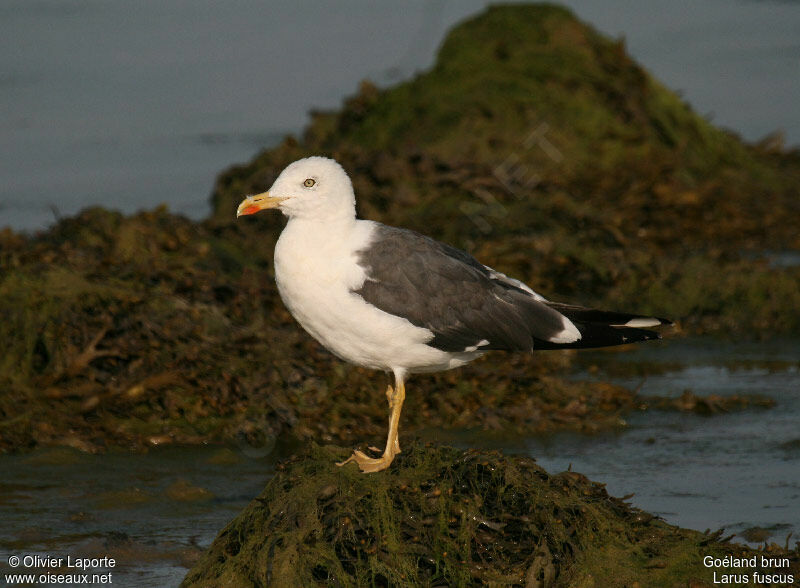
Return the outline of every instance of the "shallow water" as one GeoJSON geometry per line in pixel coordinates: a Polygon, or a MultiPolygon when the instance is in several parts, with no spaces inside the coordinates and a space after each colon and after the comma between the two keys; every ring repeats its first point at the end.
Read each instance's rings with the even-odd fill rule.
{"type": "MultiPolygon", "coordinates": [[[[725,528],[728,535],[754,527],[766,528],[771,540],[783,544],[788,533],[800,534],[800,340],[751,343],[693,339],[662,342],[622,351],[581,352],[575,378],[608,378],[649,395],[675,397],[688,389],[699,395],[761,394],[775,399],[776,407],[710,415],[653,410],[632,414],[618,431],[596,435],[559,434],[545,437],[510,438],[473,431],[450,433],[429,430],[424,435],[465,447],[497,448],[530,455],[553,474],[570,468],[606,485],[612,495],[636,494],[629,501],[671,523],[699,530],[725,528]]],[[[244,447],[163,448],[138,455],[119,451],[92,456],[65,449],[41,449],[25,455],[0,455],[0,574],[7,573],[9,555],[35,554],[56,557],[116,557],[119,563],[112,571],[117,585],[159,588],[177,585],[202,548],[261,490],[271,475],[274,461],[292,449],[281,446],[270,455],[244,447]]]]}
{"type": "MultiPolygon", "coordinates": [[[[0,227],[36,230],[92,204],[129,212],[166,203],[171,210],[198,220],[209,213],[208,198],[218,171],[251,158],[259,149],[274,145],[285,133],[299,133],[306,123],[308,110],[336,108],[364,77],[383,85],[406,79],[432,64],[438,45],[451,25],[483,9],[487,0],[443,0],[396,3],[353,0],[332,3],[239,1],[233,6],[208,0],[139,1],[134,11],[128,3],[93,0],[5,0],[0,8],[0,227]]],[[[682,93],[698,112],[752,140],[784,128],[789,144],[800,144],[799,2],[724,0],[658,2],[654,0],[565,1],[579,16],[613,37],[624,36],[630,53],[669,87],[682,93]]]]}
{"type": "MultiPolygon", "coordinates": [[[[677,397],[687,390],[701,396],[761,395],[776,400],[774,408],[754,408],[709,416],[675,411],[650,410],[629,415],[620,430],[594,435],[569,433],[532,437],[482,436],[480,432],[470,431],[455,434],[448,439],[456,445],[495,448],[531,456],[551,474],[570,469],[606,484],[609,493],[618,497],[633,494],[629,502],[674,524],[703,531],[725,528],[727,535],[760,526],[770,541],[783,545],[790,532],[796,538],[800,529],[800,342],[791,340],[751,343],[725,342],[709,339],[684,339],[644,345],[631,350],[585,351],[579,355],[578,379],[607,379],[633,389],[639,388],[642,396],[677,397]]],[[[739,535],[733,540],[757,545],[739,535]]]]}
{"type": "Polygon", "coordinates": [[[677,525],[703,530],[725,528],[728,533],[739,533],[754,526],[770,530],[770,540],[783,545],[788,533],[800,534],[800,341],[783,341],[753,344],[724,344],[700,339],[662,343],[661,348],[644,346],[629,354],[598,352],[584,355],[582,361],[606,366],[612,373],[617,362],[640,364],[642,370],[673,361],[683,365],[655,375],[611,378],[616,382],[632,388],[641,385],[641,395],[676,397],[689,390],[700,396],[758,394],[774,399],[777,404],[771,409],[757,408],[710,416],[670,411],[651,411],[630,415],[625,432],[597,437],[558,435],[545,440],[531,439],[524,446],[549,472],[571,467],[595,480],[607,482],[609,493],[619,496],[636,493],[630,502],[677,525]]]}
{"type": "Polygon", "coordinates": [[[273,471],[274,458],[250,449],[209,447],[187,448],[165,447],[141,455],[116,451],[101,455],[90,455],[63,448],[43,449],[22,455],[0,455],[0,522],[0,577],[8,573],[71,573],[39,567],[10,569],[7,563],[11,555],[62,558],[110,557],[116,559],[116,566],[87,570],[97,573],[111,573],[113,585],[161,588],[178,585],[201,548],[208,546],[220,530],[254,497],[260,493],[273,471]]]}

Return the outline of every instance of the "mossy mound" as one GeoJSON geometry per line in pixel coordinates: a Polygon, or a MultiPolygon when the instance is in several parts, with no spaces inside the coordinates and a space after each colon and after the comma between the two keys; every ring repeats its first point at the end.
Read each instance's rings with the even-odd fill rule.
{"type": "MultiPolygon", "coordinates": [[[[718,540],[720,533],[707,534],[676,528],[607,494],[603,487],[572,471],[550,476],[531,459],[481,451],[413,446],[405,450],[388,471],[365,476],[352,467],[338,468],[332,463],[350,453],[345,449],[312,446],[303,456],[284,464],[263,492],[219,534],[213,544],[184,580],[181,587],[350,586],[520,586],[525,588],[563,586],[710,586],[711,571],[703,565],[703,557],[762,553],[718,540]]],[[[800,554],[771,547],[768,556],[789,558],[796,578],[800,569],[800,554]]]]}
{"type": "MultiPolygon", "coordinates": [[[[282,434],[350,444],[384,437],[386,421],[382,379],[373,373],[341,365],[300,330],[281,303],[272,278],[272,250],[283,222],[277,212],[234,221],[234,209],[244,194],[265,189],[287,162],[312,153],[337,156],[353,177],[362,216],[422,231],[469,250],[480,260],[522,280],[554,299],[668,316],[690,329],[770,334],[800,330],[800,267],[771,267],[763,251],[800,248],[799,234],[787,219],[800,217],[800,156],[768,145],[750,146],[709,124],[627,57],[623,44],[606,39],[557,6],[497,6],[453,29],[444,42],[434,68],[410,81],[382,91],[367,83],[339,112],[315,114],[302,140],[292,139],[219,176],[214,196],[215,216],[197,224],[161,209],[128,217],[94,208],[33,237],[0,230],[0,342],[0,451],[42,444],[68,444],[93,452],[109,444],[139,447],[151,443],[237,440],[261,445],[282,434]]],[[[419,409],[405,413],[402,427],[481,427],[532,432],[564,427],[589,431],[617,424],[619,415],[639,404],[634,393],[606,384],[574,384],[556,376],[571,363],[568,353],[481,360],[461,371],[417,378],[409,385],[409,401],[419,409]]]]}
{"type": "MultiPolygon", "coordinates": [[[[0,451],[55,444],[96,452],[111,444],[141,449],[152,444],[220,441],[269,446],[280,435],[345,443],[381,442],[388,422],[383,392],[388,381],[376,372],[344,366],[301,330],[282,305],[270,272],[273,245],[259,225],[197,224],[160,210],[128,217],[100,209],[90,209],[33,239],[7,232],[2,235],[0,303],[7,319],[0,323],[0,338],[5,346],[0,362],[0,451]]],[[[588,431],[617,426],[620,414],[636,406],[635,393],[606,383],[570,383],[553,375],[570,363],[569,354],[547,354],[541,357],[509,356],[500,370],[494,362],[480,362],[468,373],[452,372],[414,378],[409,385],[409,400],[416,408],[403,416],[404,431],[424,427],[480,427],[531,432],[567,428],[588,431]]]]}
{"type": "Polygon", "coordinates": [[[383,90],[366,82],[339,112],[317,113],[300,141],[293,138],[220,176],[214,194],[216,221],[228,222],[243,194],[265,190],[285,164],[309,154],[334,155],[352,175],[363,217],[419,230],[471,251],[479,259],[551,295],[595,305],[631,307],[672,317],[694,330],[724,330],[792,333],[800,330],[800,267],[771,267],[764,252],[800,249],[800,233],[785,219],[800,218],[800,152],[782,150],[774,140],[751,146],[701,117],[627,56],[623,42],[610,40],[576,19],[568,10],[550,5],[495,6],[454,28],[445,39],[433,68],[408,82],[383,90]]]}

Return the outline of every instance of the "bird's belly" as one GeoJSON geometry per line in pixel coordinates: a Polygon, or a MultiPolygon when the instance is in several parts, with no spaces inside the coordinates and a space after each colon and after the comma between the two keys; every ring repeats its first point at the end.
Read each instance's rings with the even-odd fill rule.
{"type": "Polygon", "coordinates": [[[346,285],[347,281],[323,271],[313,272],[280,271],[276,263],[276,280],[281,297],[293,316],[307,332],[338,357],[360,366],[388,371],[402,369],[411,372],[437,371],[456,367],[477,356],[458,357],[426,345],[433,336],[429,330],[415,326],[405,319],[386,313],[367,303],[346,285]]]}

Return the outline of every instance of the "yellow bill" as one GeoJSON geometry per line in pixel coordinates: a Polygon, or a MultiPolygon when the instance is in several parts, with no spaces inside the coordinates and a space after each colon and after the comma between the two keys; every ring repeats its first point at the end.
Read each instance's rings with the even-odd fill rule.
{"type": "Polygon", "coordinates": [[[260,194],[249,196],[241,202],[237,209],[237,218],[244,215],[251,215],[261,210],[275,208],[286,198],[280,197],[270,196],[269,192],[265,192],[260,194]]]}

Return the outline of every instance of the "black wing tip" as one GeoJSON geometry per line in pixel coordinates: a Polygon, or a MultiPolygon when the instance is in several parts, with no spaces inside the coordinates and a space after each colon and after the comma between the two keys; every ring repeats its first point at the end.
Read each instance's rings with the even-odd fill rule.
{"type": "Polygon", "coordinates": [[[534,338],[534,350],[571,349],[589,349],[618,346],[663,339],[661,334],[652,330],[630,327],[620,327],[608,325],[578,325],[583,337],[571,343],[554,343],[534,338]]]}

